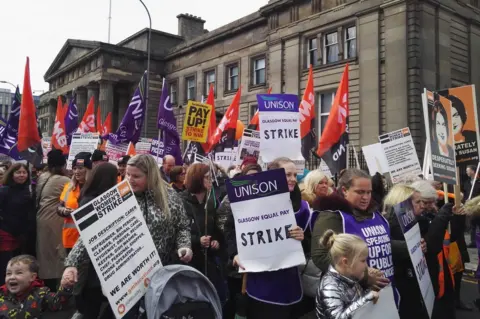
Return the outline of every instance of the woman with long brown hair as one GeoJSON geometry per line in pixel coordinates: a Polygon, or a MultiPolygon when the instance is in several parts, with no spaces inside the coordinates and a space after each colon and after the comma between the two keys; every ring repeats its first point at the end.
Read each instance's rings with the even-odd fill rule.
{"type": "Polygon", "coordinates": [[[16,163],[10,167],[8,171],[5,173],[0,191],[0,285],[4,285],[6,267],[10,259],[22,253],[22,245],[24,245],[28,233],[33,230],[35,214],[34,202],[30,190],[30,173],[27,165],[20,163],[16,163]]]}

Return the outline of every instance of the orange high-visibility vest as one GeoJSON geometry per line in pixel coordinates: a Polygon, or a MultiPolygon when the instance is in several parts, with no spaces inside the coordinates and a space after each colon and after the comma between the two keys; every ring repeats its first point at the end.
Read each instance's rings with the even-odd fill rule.
{"type": "MultiPolygon", "coordinates": [[[[62,240],[64,248],[73,248],[75,244],[79,237],[79,233],[73,220],[71,216],[64,218],[64,223],[62,231],[62,240]]],[[[59,199],[64,202],[65,207],[74,210],[78,209],[78,199],[80,195],[80,188],[78,184],[75,189],[69,191],[70,183],[67,183],[64,188],[62,193],[59,199]]]]}
{"type": "Polygon", "coordinates": [[[450,244],[450,235],[447,229],[445,232],[443,247],[442,251],[437,255],[439,266],[439,273],[438,277],[439,289],[437,296],[437,300],[438,299],[442,298],[445,292],[445,277],[444,260],[446,260],[450,273],[452,284],[454,288],[455,283],[452,270],[450,266],[449,260],[450,244]]]}

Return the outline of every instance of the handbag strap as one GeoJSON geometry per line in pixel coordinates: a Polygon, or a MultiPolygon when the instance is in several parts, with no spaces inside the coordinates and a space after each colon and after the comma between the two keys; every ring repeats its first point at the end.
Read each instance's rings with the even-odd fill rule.
{"type": "Polygon", "coordinates": [[[47,184],[51,177],[55,176],[54,175],[50,175],[47,179],[40,191],[38,197],[37,195],[36,204],[37,208],[39,207],[41,200],[41,198],[43,194],[43,192],[47,184]]]}

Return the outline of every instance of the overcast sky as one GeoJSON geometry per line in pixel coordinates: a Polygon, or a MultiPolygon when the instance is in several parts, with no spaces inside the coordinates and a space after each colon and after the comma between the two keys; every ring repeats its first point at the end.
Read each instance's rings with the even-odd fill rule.
{"type": "MultiPolygon", "coordinates": [[[[31,82],[33,90],[48,90],[48,84],[44,82],[43,76],[65,42],[69,38],[73,39],[92,40],[107,42],[108,38],[108,28],[109,0],[16,0],[14,1],[2,1],[0,25],[2,43],[0,53],[0,80],[22,85],[26,56],[30,57],[31,82]]],[[[262,6],[268,3],[268,0],[175,0],[171,1],[163,0],[143,0],[151,12],[153,29],[176,34],[178,26],[176,16],[181,13],[189,13],[201,17],[206,21],[205,28],[210,31],[256,11],[262,6]]],[[[112,4],[111,37],[111,43],[117,43],[127,37],[148,26],[148,16],[139,0],[111,0],[112,4]]],[[[0,83],[0,88],[8,88],[13,90],[11,86],[0,83]]]]}

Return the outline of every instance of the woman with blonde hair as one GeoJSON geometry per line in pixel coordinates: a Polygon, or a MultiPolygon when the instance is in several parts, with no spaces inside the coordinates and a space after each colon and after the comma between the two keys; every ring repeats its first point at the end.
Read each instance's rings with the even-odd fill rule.
{"type": "MultiPolygon", "coordinates": [[[[455,318],[454,280],[444,252],[444,240],[449,222],[452,216],[452,211],[458,211],[450,204],[446,205],[432,216],[426,216],[425,211],[425,202],[429,205],[427,209],[431,211],[431,204],[436,198],[436,192],[430,182],[422,180],[414,182],[410,185],[400,184],[395,185],[386,196],[384,203],[384,213],[390,225],[392,239],[399,243],[403,243],[403,249],[397,249],[392,255],[395,268],[395,281],[401,297],[399,310],[400,318],[430,318],[424,306],[422,295],[415,275],[415,270],[410,258],[404,235],[403,228],[395,211],[395,206],[410,199],[413,208],[411,213],[406,211],[399,214],[412,214],[418,222],[422,238],[421,247],[425,257],[436,297],[431,319],[448,318],[455,318]]],[[[463,208],[457,212],[462,213],[463,208]]]]}
{"type": "MultiPolygon", "coordinates": [[[[178,259],[184,262],[190,262],[193,254],[191,249],[190,228],[190,224],[181,200],[173,189],[163,182],[155,159],[151,155],[141,154],[133,157],[127,162],[126,176],[135,195],[156,248],[163,265],[168,265],[173,263],[178,259]]],[[[65,262],[66,268],[64,272],[64,277],[71,278],[76,282],[78,278],[78,274],[77,267],[89,262],[89,258],[84,243],[80,237],[65,262]]],[[[131,311],[138,311],[138,307],[134,307],[131,311]]],[[[131,315],[130,312],[124,316],[131,315]]]]}
{"type": "Polygon", "coordinates": [[[317,169],[317,170],[310,171],[307,175],[304,180],[304,188],[302,191],[302,199],[308,202],[311,207],[317,197],[323,197],[329,195],[331,192],[329,185],[330,180],[322,171],[317,169]]]}

